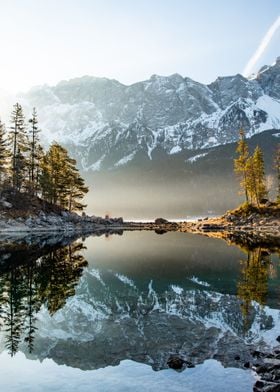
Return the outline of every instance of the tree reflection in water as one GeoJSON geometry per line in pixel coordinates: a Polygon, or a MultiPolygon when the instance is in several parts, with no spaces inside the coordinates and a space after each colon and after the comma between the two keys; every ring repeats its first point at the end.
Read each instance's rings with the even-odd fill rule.
{"type": "Polygon", "coordinates": [[[5,335],[5,346],[11,356],[15,355],[18,350],[21,339],[27,344],[29,352],[33,351],[34,337],[36,330],[36,314],[43,304],[46,305],[50,314],[54,314],[57,310],[63,307],[68,297],[75,295],[75,286],[78,282],[84,267],[88,265],[82,253],[85,248],[81,241],[76,241],[71,244],[58,248],[49,249],[48,253],[42,249],[36,250],[29,248],[17,250],[7,253],[1,252],[0,258],[1,262],[0,269],[0,327],[5,335]]]}
{"type": "Polygon", "coordinates": [[[269,277],[275,273],[271,259],[271,253],[266,249],[259,247],[250,249],[248,248],[243,249],[247,254],[247,260],[242,260],[241,263],[242,267],[240,280],[237,286],[237,294],[241,301],[241,309],[243,317],[245,333],[249,329],[254,318],[254,302],[256,302],[263,307],[266,304],[268,292],[268,283],[269,277]]]}

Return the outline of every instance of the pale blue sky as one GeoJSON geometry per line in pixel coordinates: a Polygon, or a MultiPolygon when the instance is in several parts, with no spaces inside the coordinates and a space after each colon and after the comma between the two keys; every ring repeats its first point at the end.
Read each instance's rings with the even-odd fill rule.
{"type": "MultiPolygon", "coordinates": [[[[126,84],[149,78],[153,74],[169,75],[176,72],[204,83],[212,82],[217,76],[241,73],[267,31],[280,14],[280,0],[138,0],[0,0],[0,45],[1,51],[0,88],[14,91],[27,89],[38,84],[54,84],[61,80],[84,75],[103,76],[117,79],[126,84]]],[[[254,68],[257,69],[264,64],[271,64],[280,53],[280,30],[279,28],[254,68]]]]}

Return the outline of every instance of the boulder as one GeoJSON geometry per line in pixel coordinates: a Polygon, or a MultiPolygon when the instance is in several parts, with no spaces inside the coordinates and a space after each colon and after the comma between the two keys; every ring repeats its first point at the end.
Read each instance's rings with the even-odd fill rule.
{"type": "Polygon", "coordinates": [[[119,224],[123,224],[123,218],[121,217],[117,218],[115,218],[114,217],[113,222],[119,224]]]}
{"type": "Polygon", "coordinates": [[[167,221],[169,220],[167,220],[163,218],[156,218],[155,220],[155,224],[159,225],[164,224],[170,223],[167,221]]]}
{"type": "Polygon", "coordinates": [[[168,364],[169,368],[171,368],[175,370],[179,370],[183,368],[186,362],[186,361],[181,358],[178,356],[170,356],[170,357],[167,362],[167,366],[168,364]]]}
{"type": "Polygon", "coordinates": [[[188,368],[192,368],[196,366],[193,363],[182,358],[178,355],[171,355],[168,360],[167,363],[168,367],[173,369],[177,371],[181,371],[185,369],[186,367],[188,368]]]}
{"type": "Polygon", "coordinates": [[[167,230],[161,229],[155,229],[155,233],[159,235],[161,235],[167,233],[167,230]]]}

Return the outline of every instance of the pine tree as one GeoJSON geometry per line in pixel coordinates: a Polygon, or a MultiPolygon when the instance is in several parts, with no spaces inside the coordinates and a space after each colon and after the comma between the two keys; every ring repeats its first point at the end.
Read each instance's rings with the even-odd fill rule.
{"type": "Polygon", "coordinates": [[[241,300],[241,308],[243,315],[245,328],[247,331],[250,327],[250,320],[253,320],[252,313],[253,309],[252,301],[256,301],[261,305],[265,304],[268,291],[268,283],[270,259],[266,251],[264,251],[259,247],[252,250],[247,250],[247,260],[242,262],[241,278],[237,286],[238,292],[238,296],[241,300]]]}
{"type": "Polygon", "coordinates": [[[23,304],[24,291],[23,286],[24,286],[24,282],[22,278],[22,266],[15,267],[17,266],[12,265],[11,270],[7,277],[7,281],[5,289],[6,293],[5,300],[5,307],[3,316],[3,320],[5,336],[5,346],[11,356],[14,356],[18,350],[24,323],[23,310],[24,309],[23,304]]]}
{"type": "Polygon", "coordinates": [[[14,188],[17,188],[18,184],[22,184],[24,178],[25,180],[26,173],[24,173],[26,165],[21,164],[25,155],[22,155],[28,151],[28,141],[25,127],[24,118],[22,107],[20,104],[16,103],[12,112],[11,118],[11,122],[12,126],[10,127],[11,131],[10,132],[9,139],[12,151],[12,162],[11,166],[12,172],[12,183],[14,188]],[[16,178],[20,175],[20,179],[16,178]]]}
{"type": "Polygon", "coordinates": [[[36,108],[33,108],[32,118],[28,120],[31,125],[30,133],[29,134],[30,143],[29,166],[29,178],[30,190],[33,195],[37,194],[38,188],[38,172],[40,160],[42,156],[41,152],[42,149],[39,143],[39,139],[38,135],[40,131],[38,128],[38,120],[37,115],[36,108]]]}
{"type": "Polygon", "coordinates": [[[88,191],[88,187],[86,186],[85,185],[84,179],[80,176],[78,172],[77,173],[73,173],[69,186],[69,199],[68,208],[70,211],[83,210],[86,206],[87,205],[81,203],[80,201],[88,191]]]}
{"type": "Polygon", "coordinates": [[[42,164],[45,154],[43,147],[39,144],[38,143],[36,150],[36,160],[34,178],[35,184],[34,191],[35,195],[38,195],[39,194],[41,190],[40,183],[40,178],[42,174],[42,164]]]}
{"type": "Polygon", "coordinates": [[[255,181],[255,200],[257,205],[259,206],[262,199],[266,198],[268,193],[266,188],[265,175],[264,161],[263,157],[263,153],[260,147],[258,145],[255,149],[253,156],[253,162],[255,181]]]}
{"type": "Polygon", "coordinates": [[[7,169],[9,154],[7,146],[6,134],[5,125],[0,121],[0,185],[2,186],[7,174],[7,169]]]}
{"type": "Polygon", "coordinates": [[[246,161],[245,169],[246,173],[246,188],[248,197],[248,201],[252,204],[259,206],[262,199],[266,198],[268,194],[265,181],[265,175],[263,155],[262,151],[258,145],[255,150],[253,155],[248,157],[246,161]]]}
{"type": "Polygon", "coordinates": [[[41,165],[42,173],[40,180],[40,185],[42,189],[42,194],[43,198],[49,202],[54,204],[58,204],[62,205],[63,197],[64,190],[66,186],[65,180],[66,162],[66,150],[57,143],[53,143],[47,152],[44,157],[41,165]]]}
{"type": "Polygon", "coordinates": [[[68,157],[67,162],[67,172],[66,174],[69,180],[68,181],[66,195],[67,199],[67,203],[66,207],[71,211],[76,210],[81,210],[86,206],[80,202],[80,201],[88,191],[88,187],[86,187],[83,179],[80,175],[78,170],[76,167],[76,160],[72,159],[68,157]]]}
{"type": "Polygon", "coordinates": [[[275,166],[277,177],[277,196],[276,200],[279,205],[280,203],[280,144],[278,144],[275,159],[275,166]]]}
{"type": "Polygon", "coordinates": [[[54,314],[59,309],[63,307],[68,297],[69,297],[75,294],[75,287],[78,282],[83,270],[83,268],[87,266],[87,262],[83,256],[82,251],[85,247],[81,241],[76,241],[70,245],[55,249],[46,255],[43,256],[40,261],[40,272],[38,275],[38,294],[41,303],[46,303],[50,314],[54,314]]]}
{"type": "Polygon", "coordinates": [[[37,265],[36,266],[36,261],[31,259],[28,262],[25,274],[26,290],[26,302],[24,310],[26,336],[25,335],[24,341],[27,343],[30,354],[33,350],[34,346],[35,333],[37,329],[36,325],[36,313],[39,311],[41,304],[38,298],[37,290],[35,281],[37,265]]]}
{"type": "Polygon", "coordinates": [[[240,137],[236,151],[239,155],[237,159],[234,160],[234,167],[235,173],[236,173],[240,180],[240,185],[242,193],[245,193],[246,201],[248,204],[249,198],[247,186],[248,181],[247,180],[247,171],[246,166],[247,160],[249,156],[248,146],[245,140],[245,135],[243,130],[241,128],[240,133],[240,137]]]}
{"type": "Polygon", "coordinates": [[[246,161],[245,169],[246,171],[246,188],[248,200],[250,204],[254,204],[256,201],[256,176],[253,156],[249,156],[246,161]]]}
{"type": "Polygon", "coordinates": [[[42,160],[42,166],[41,164],[42,173],[40,179],[40,184],[42,191],[42,197],[51,203],[60,205],[62,207],[67,208],[71,211],[76,210],[82,210],[85,206],[80,201],[88,190],[76,167],[76,161],[69,157],[67,150],[57,143],[53,143],[42,160]]]}
{"type": "Polygon", "coordinates": [[[13,182],[13,186],[19,191],[21,190],[25,182],[26,176],[26,169],[27,163],[25,158],[20,149],[18,148],[14,159],[14,163],[13,176],[14,174],[13,182]]]}

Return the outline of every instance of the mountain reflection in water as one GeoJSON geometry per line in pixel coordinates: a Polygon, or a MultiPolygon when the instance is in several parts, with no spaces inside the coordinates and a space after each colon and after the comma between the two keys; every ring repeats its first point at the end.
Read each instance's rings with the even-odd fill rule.
{"type": "Polygon", "coordinates": [[[1,350],[7,349],[12,357],[19,349],[32,359],[52,358],[56,363],[87,370],[119,364],[121,360],[129,359],[151,365],[154,370],[168,368],[172,356],[177,355],[185,361],[182,369],[202,363],[208,359],[218,359],[224,366],[241,367],[250,359],[251,345],[273,344],[279,325],[279,249],[273,249],[229,247],[224,241],[180,233],[169,233],[159,237],[153,233],[132,233],[110,237],[90,238],[67,243],[40,246],[20,242],[0,251],[0,288],[1,350]]]}

